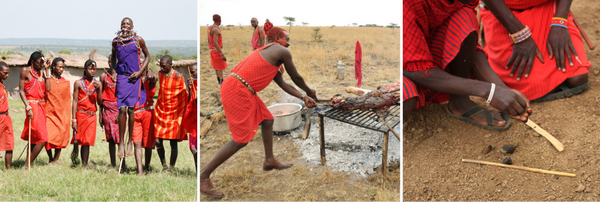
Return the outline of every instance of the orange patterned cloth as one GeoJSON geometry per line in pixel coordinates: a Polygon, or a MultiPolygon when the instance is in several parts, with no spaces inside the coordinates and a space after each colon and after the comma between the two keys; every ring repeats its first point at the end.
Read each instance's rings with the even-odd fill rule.
{"type": "MultiPolygon", "coordinates": [[[[31,123],[31,144],[35,144],[40,143],[47,142],[48,138],[47,134],[46,121],[46,108],[44,100],[45,92],[45,84],[41,76],[36,75],[32,70],[30,73],[32,76],[32,80],[28,82],[25,82],[24,86],[26,99],[28,100],[29,104],[32,108],[33,115],[33,119],[31,123]]],[[[21,139],[28,141],[29,137],[29,118],[25,118],[24,127],[22,132],[21,139]]],[[[34,67],[28,67],[31,69],[34,67]]]]}
{"type": "Polygon", "coordinates": [[[46,147],[47,150],[52,149],[59,149],[64,148],[69,144],[71,121],[71,104],[70,89],[70,82],[63,77],[60,79],[50,78],[51,90],[45,94],[46,106],[46,125],[48,133],[48,141],[46,147]]]}
{"type": "Polygon", "coordinates": [[[185,129],[187,133],[194,137],[197,137],[197,118],[199,115],[197,112],[197,102],[196,98],[197,86],[197,80],[193,80],[193,89],[191,89],[190,98],[188,105],[184,114],[184,118],[182,124],[182,125],[185,129]]]}
{"type": "MultiPolygon", "coordinates": [[[[229,128],[234,141],[238,143],[247,143],[253,138],[257,131],[258,125],[264,120],[273,120],[274,118],[263,102],[257,94],[253,94],[245,87],[243,83],[238,80],[233,76],[230,75],[225,78],[221,88],[221,94],[223,107],[229,128]]],[[[260,51],[276,44],[274,43],[253,52],[236,66],[231,72],[237,74],[242,78],[257,92],[261,91],[269,85],[276,75],[280,67],[271,64],[261,57],[260,51]]]]}
{"type": "MultiPolygon", "coordinates": [[[[97,101],[97,93],[96,89],[93,85],[93,82],[96,82],[95,78],[91,83],[85,79],[81,79],[81,88],[78,93],[78,99],[77,108],[78,112],[76,113],[77,125],[77,135],[76,137],[79,145],[87,145],[94,146],[96,137],[96,124],[97,120],[96,113],[97,109],[96,105],[97,101]],[[87,113],[81,111],[93,112],[93,114],[87,113]]],[[[71,143],[75,142],[73,140],[71,143]]]]}
{"type": "Polygon", "coordinates": [[[181,127],[184,112],[187,104],[186,101],[188,94],[185,85],[185,81],[184,77],[177,78],[173,75],[177,72],[173,68],[173,73],[168,77],[160,71],[159,76],[159,85],[160,85],[157,102],[154,111],[155,117],[154,122],[156,138],[167,139],[187,140],[187,137],[181,127]]]}
{"type": "Polygon", "coordinates": [[[0,130],[0,151],[12,151],[14,148],[14,136],[11,119],[8,113],[8,103],[7,101],[8,97],[6,89],[4,87],[3,83],[0,83],[1,87],[0,92],[0,115],[0,130]]]}

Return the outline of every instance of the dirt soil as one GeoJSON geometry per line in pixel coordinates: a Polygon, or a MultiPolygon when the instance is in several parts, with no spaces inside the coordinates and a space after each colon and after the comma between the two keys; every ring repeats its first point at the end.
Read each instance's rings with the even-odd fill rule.
{"type": "MultiPolygon", "coordinates": [[[[448,117],[445,110],[446,104],[432,105],[404,117],[403,129],[403,200],[509,200],[513,201],[534,200],[579,200],[596,201],[600,199],[600,139],[598,121],[600,117],[600,51],[587,49],[587,55],[592,64],[589,76],[591,86],[587,91],[574,97],[542,103],[532,103],[534,115],[530,118],[564,144],[564,151],[560,152],[553,147],[550,142],[523,123],[513,121],[509,129],[500,132],[485,130],[462,121],[448,117]],[[507,155],[500,152],[504,144],[518,144],[516,151],[511,156],[515,165],[576,174],[576,177],[567,177],[492,166],[461,162],[461,159],[469,159],[482,160],[500,163],[507,155]],[[490,144],[493,148],[487,155],[482,151],[490,144]]],[[[600,29],[597,25],[600,21],[600,2],[591,0],[573,1],[571,9],[594,44],[600,46],[600,29]]],[[[475,99],[479,104],[483,103],[484,99],[475,99]]]]}

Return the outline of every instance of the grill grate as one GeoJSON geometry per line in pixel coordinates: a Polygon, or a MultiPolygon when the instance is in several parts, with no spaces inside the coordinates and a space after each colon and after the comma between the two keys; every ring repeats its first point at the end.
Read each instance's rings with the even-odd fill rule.
{"type": "MultiPolygon", "coordinates": [[[[346,111],[338,110],[331,107],[326,108],[328,109],[324,109],[317,113],[320,115],[339,121],[353,125],[377,131],[385,133],[390,131],[385,124],[380,121],[376,113],[372,110],[368,110],[364,111],[360,110],[346,111]]],[[[388,110],[389,113],[387,117],[384,118],[385,122],[393,128],[400,123],[400,106],[396,105],[392,105],[388,110]]]]}

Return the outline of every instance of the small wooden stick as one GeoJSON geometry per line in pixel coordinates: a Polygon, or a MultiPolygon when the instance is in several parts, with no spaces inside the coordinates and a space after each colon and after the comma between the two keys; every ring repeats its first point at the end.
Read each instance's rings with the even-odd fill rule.
{"type": "Polygon", "coordinates": [[[581,27],[577,20],[572,12],[571,12],[575,26],[580,30],[580,32],[584,39],[591,51],[595,49],[595,46],[588,37],[584,30],[581,27]]]}
{"type": "Polygon", "coordinates": [[[395,135],[396,138],[400,141],[399,135],[396,133],[394,129],[387,124],[383,118],[379,117],[380,121],[384,123],[392,133],[394,135],[395,135]]]}
{"type": "Polygon", "coordinates": [[[322,104],[316,103],[316,106],[331,106],[331,104],[327,103],[322,104]]]}
{"type": "Polygon", "coordinates": [[[526,167],[511,165],[496,163],[484,161],[465,159],[462,159],[463,162],[475,163],[482,164],[498,166],[502,167],[511,168],[529,171],[533,172],[549,174],[560,175],[564,176],[575,177],[576,175],[574,174],[561,172],[544,170],[540,169],[526,167]]]}
{"type": "Polygon", "coordinates": [[[540,127],[530,119],[529,118],[525,124],[529,126],[533,129],[538,133],[540,134],[550,141],[555,148],[559,151],[563,151],[564,150],[564,146],[555,138],[546,131],[540,127]]]}
{"type": "Polygon", "coordinates": [[[22,152],[18,158],[17,161],[19,161],[22,155],[27,148],[29,148],[29,144],[25,147],[24,148],[22,151],[22,152]]]}

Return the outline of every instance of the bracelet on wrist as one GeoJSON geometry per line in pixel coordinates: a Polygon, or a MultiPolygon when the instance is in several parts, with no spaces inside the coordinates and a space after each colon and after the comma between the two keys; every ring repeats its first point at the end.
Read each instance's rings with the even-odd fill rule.
{"type": "Polygon", "coordinates": [[[514,44],[517,44],[524,41],[530,37],[531,37],[531,32],[528,26],[524,26],[526,27],[516,33],[510,34],[509,35],[509,36],[514,44]]]}
{"type": "Polygon", "coordinates": [[[492,100],[495,92],[495,87],[497,86],[493,83],[491,83],[491,87],[489,95],[486,101],[486,105],[487,104],[491,103],[492,100]]]}
{"type": "Polygon", "coordinates": [[[561,27],[567,29],[568,29],[567,25],[568,21],[567,19],[559,17],[553,17],[551,20],[551,25],[549,26],[554,27],[554,26],[561,27]]]}

